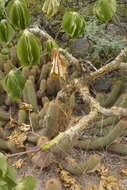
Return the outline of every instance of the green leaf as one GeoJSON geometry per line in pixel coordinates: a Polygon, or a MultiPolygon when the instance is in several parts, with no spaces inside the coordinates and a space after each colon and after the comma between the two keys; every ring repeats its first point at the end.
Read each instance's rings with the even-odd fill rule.
{"type": "Polygon", "coordinates": [[[19,40],[17,46],[17,57],[19,58],[20,62],[20,64],[26,66],[30,66],[35,65],[40,63],[41,53],[41,45],[39,41],[32,33],[27,30],[25,30],[19,40]]]}
{"type": "Polygon", "coordinates": [[[44,43],[45,50],[49,53],[51,53],[54,48],[58,48],[58,46],[54,40],[47,40],[45,44],[44,43]]]}
{"type": "Polygon", "coordinates": [[[29,11],[27,7],[27,2],[26,4],[24,0],[13,0],[9,2],[7,8],[7,13],[10,20],[14,26],[15,28],[20,29],[25,29],[28,24],[29,24],[30,20],[30,15],[29,11]]]}
{"type": "Polygon", "coordinates": [[[2,16],[5,8],[5,0],[0,0],[0,18],[2,16]]]}
{"type": "Polygon", "coordinates": [[[99,0],[95,3],[94,10],[93,9],[94,13],[97,17],[97,18],[103,22],[107,22],[111,20],[114,15],[116,11],[117,5],[116,0],[99,0]]]}
{"type": "Polygon", "coordinates": [[[6,174],[9,179],[13,181],[12,182],[16,183],[17,172],[16,172],[15,168],[8,165],[7,172],[7,174],[6,174]]]}
{"type": "Polygon", "coordinates": [[[3,86],[5,90],[8,94],[10,96],[14,99],[18,99],[21,98],[23,87],[24,89],[25,81],[26,81],[21,72],[16,70],[11,70],[5,78],[3,84],[3,86]]]}
{"type": "Polygon", "coordinates": [[[0,155],[0,172],[3,177],[6,175],[7,171],[7,169],[8,165],[5,157],[1,152],[0,155]]]}
{"type": "Polygon", "coordinates": [[[0,187],[6,185],[7,184],[4,180],[0,178],[0,187]]]}
{"type": "Polygon", "coordinates": [[[3,190],[12,190],[12,187],[13,189],[16,185],[16,183],[13,183],[11,180],[10,181],[6,175],[5,177],[0,179],[0,190],[2,189],[3,190]]]}
{"type": "Polygon", "coordinates": [[[0,39],[1,41],[6,43],[10,42],[13,38],[14,37],[14,33],[15,33],[13,28],[12,27],[6,19],[4,19],[0,21],[0,39]]]}
{"type": "Polygon", "coordinates": [[[9,188],[8,184],[2,179],[0,179],[0,190],[11,190],[11,187],[9,188]]]}
{"type": "Polygon", "coordinates": [[[45,0],[42,10],[48,17],[50,17],[54,16],[57,12],[59,8],[60,4],[60,0],[45,0]]]}
{"type": "Polygon", "coordinates": [[[66,33],[68,33],[71,37],[75,39],[75,38],[82,37],[84,35],[85,31],[85,26],[86,26],[85,22],[84,17],[80,15],[76,12],[66,12],[64,15],[62,23],[62,27],[66,33]]]}
{"type": "Polygon", "coordinates": [[[35,180],[32,176],[28,176],[24,178],[23,178],[16,187],[16,190],[34,190],[36,184],[35,180]]]}

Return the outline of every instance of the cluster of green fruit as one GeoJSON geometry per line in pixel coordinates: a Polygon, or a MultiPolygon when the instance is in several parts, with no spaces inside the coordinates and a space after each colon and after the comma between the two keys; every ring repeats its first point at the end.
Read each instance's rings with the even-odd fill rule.
{"type": "MultiPolygon", "coordinates": [[[[24,66],[32,66],[40,63],[41,55],[42,48],[40,42],[36,36],[26,28],[29,24],[31,19],[30,20],[30,15],[28,7],[28,1],[22,0],[12,0],[8,1],[4,0],[0,0],[0,18],[1,16],[0,25],[0,40],[2,43],[7,44],[11,42],[15,35],[15,31],[19,31],[20,38],[19,38],[16,49],[17,56],[21,65],[24,66]]],[[[62,24],[62,28],[73,38],[78,38],[84,36],[86,25],[86,23],[83,16],[76,12],[66,12],[63,18],[62,24]]],[[[4,81],[4,88],[6,91],[12,98],[17,99],[21,97],[21,94],[25,84],[25,79],[20,71],[15,69],[9,72],[4,81]]],[[[116,0],[98,0],[94,7],[94,12],[99,19],[104,22],[111,20],[112,16],[116,13],[116,0]]],[[[60,0],[45,0],[42,10],[49,17],[53,16],[58,10],[60,4],[60,0]]],[[[47,51],[51,52],[53,48],[57,48],[55,43],[51,41],[47,43],[47,51]]]]}
{"type": "MultiPolygon", "coordinates": [[[[28,25],[30,22],[30,15],[28,7],[27,1],[21,0],[13,0],[9,1],[6,5],[4,0],[0,0],[0,6],[1,10],[0,11],[1,15],[0,28],[0,39],[3,43],[7,44],[11,42],[15,35],[15,31],[17,30],[21,31],[24,30],[22,33],[21,37],[19,39],[16,50],[17,52],[17,56],[19,60],[21,65],[26,66],[30,65],[28,66],[34,65],[40,63],[41,51],[41,46],[39,40],[30,32],[26,29],[25,29],[28,25]]],[[[24,88],[25,83],[25,79],[22,75],[21,72],[14,69],[9,72],[4,81],[4,88],[10,96],[16,99],[20,97],[21,97],[21,93],[23,88],[24,88]]]]}

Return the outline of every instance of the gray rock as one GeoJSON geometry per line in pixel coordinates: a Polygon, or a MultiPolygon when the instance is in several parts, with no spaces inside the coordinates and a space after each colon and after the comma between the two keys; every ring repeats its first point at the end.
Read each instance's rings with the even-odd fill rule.
{"type": "Polygon", "coordinates": [[[110,90],[112,83],[111,85],[111,81],[104,78],[99,78],[98,80],[97,78],[94,84],[94,88],[95,88],[97,92],[106,91],[106,92],[110,90]]]}
{"type": "Polygon", "coordinates": [[[73,56],[80,58],[78,57],[82,58],[85,58],[88,54],[88,50],[89,52],[90,45],[86,39],[80,38],[81,39],[71,40],[70,43],[70,50],[73,56]]]}

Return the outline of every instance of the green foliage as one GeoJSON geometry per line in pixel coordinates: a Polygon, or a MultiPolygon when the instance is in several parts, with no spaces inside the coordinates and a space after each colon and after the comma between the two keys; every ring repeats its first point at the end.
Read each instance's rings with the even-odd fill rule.
{"type": "Polygon", "coordinates": [[[28,176],[24,178],[23,178],[16,187],[16,190],[34,190],[36,184],[35,180],[32,176],[28,176]]]}
{"type": "Polygon", "coordinates": [[[91,61],[98,62],[100,62],[100,60],[103,62],[107,61],[106,60],[114,58],[121,50],[122,49],[127,46],[127,42],[122,36],[118,35],[116,35],[114,36],[107,32],[108,31],[106,27],[108,25],[104,24],[98,24],[97,20],[93,18],[87,23],[87,25],[86,32],[84,38],[90,41],[90,44],[92,41],[92,47],[90,48],[89,55],[89,59],[91,59],[91,61]]]}
{"type": "Polygon", "coordinates": [[[94,12],[98,19],[99,19],[103,22],[107,22],[112,19],[112,18],[114,15],[116,11],[116,0],[98,0],[95,4],[94,8],[94,12]]]}
{"type": "Polygon", "coordinates": [[[24,0],[13,0],[9,2],[7,8],[7,13],[9,18],[13,25],[16,29],[21,29],[19,30],[25,29],[28,24],[29,24],[30,18],[29,9],[28,11],[27,4],[24,0]]]}
{"type": "Polygon", "coordinates": [[[42,10],[48,17],[50,17],[54,16],[57,12],[60,5],[60,0],[45,0],[42,10]]]}
{"type": "Polygon", "coordinates": [[[49,53],[51,53],[54,48],[58,48],[58,46],[55,41],[51,40],[47,40],[44,46],[45,46],[45,51],[49,53]]]}
{"type": "Polygon", "coordinates": [[[5,6],[5,0],[0,0],[0,16],[1,18],[4,12],[5,6]]]}
{"type": "Polygon", "coordinates": [[[41,51],[41,45],[39,41],[32,33],[27,30],[25,30],[19,40],[17,46],[17,55],[20,61],[20,64],[26,66],[30,66],[35,65],[40,63],[41,51]]]}
{"type": "MultiPolygon", "coordinates": [[[[17,56],[22,66],[32,66],[40,63],[42,47],[40,42],[37,37],[26,29],[30,22],[30,13],[28,7],[31,7],[31,5],[35,5],[38,7],[42,6],[34,0],[31,1],[27,0],[0,0],[0,41],[5,43],[7,43],[3,45],[8,45],[12,40],[15,34],[14,29],[22,34],[18,40],[19,34],[15,35],[17,43],[16,50],[17,56]]],[[[57,20],[61,24],[63,29],[70,37],[74,39],[78,38],[83,37],[87,39],[93,43],[91,50],[90,55],[92,59],[105,57],[114,54],[113,55],[117,53],[117,50],[122,49],[124,45],[124,40],[118,37],[115,39],[105,33],[106,31],[98,26],[93,25],[94,28],[91,27],[91,23],[86,24],[84,17],[84,12],[82,16],[78,12],[74,12],[71,10],[77,10],[70,7],[68,9],[64,9],[60,16],[64,13],[62,24],[61,21],[61,16],[59,21],[57,20]],[[96,35],[97,32],[100,35],[96,35]]],[[[25,80],[22,75],[20,71],[16,70],[11,70],[5,78],[3,86],[7,93],[14,99],[20,98],[25,84],[25,80]]],[[[94,7],[94,12],[98,19],[104,22],[107,22],[112,19],[116,11],[116,0],[97,0],[94,7]]],[[[61,0],[44,0],[44,2],[42,10],[47,16],[49,18],[55,15],[60,8],[61,0]]],[[[50,56],[53,49],[58,47],[54,40],[48,40],[44,45],[43,43],[44,52],[48,52],[50,56]]],[[[73,0],[67,0],[66,3],[73,3],[73,0]]],[[[82,0],[83,4],[84,6],[84,2],[82,0]]]]}
{"type": "Polygon", "coordinates": [[[15,70],[11,70],[5,78],[4,81],[3,86],[6,91],[9,95],[10,96],[14,99],[18,99],[21,98],[23,88],[24,88],[25,83],[25,79],[20,71],[15,70]]]}
{"type": "Polygon", "coordinates": [[[0,22],[0,40],[3,42],[7,43],[11,41],[14,36],[14,32],[15,33],[13,28],[12,27],[6,19],[2,19],[0,22]]]}
{"type": "Polygon", "coordinates": [[[65,32],[67,32],[73,39],[83,36],[85,32],[85,26],[86,26],[85,22],[84,17],[80,15],[76,12],[66,12],[64,15],[62,23],[62,26],[65,32]]]}
{"type": "Polygon", "coordinates": [[[16,174],[17,176],[16,171],[16,170],[10,166],[8,164],[5,157],[1,152],[0,154],[0,190],[13,190],[16,185],[16,174]]]}
{"type": "Polygon", "coordinates": [[[17,173],[15,169],[16,168],[11,167],[7,162],[5,157],[1,152],[0,155],[0,190],[34,190],[36,184],[35,180],[32,176],[28,176],[20,180],[18,184],[17,182],[17,173]]]}

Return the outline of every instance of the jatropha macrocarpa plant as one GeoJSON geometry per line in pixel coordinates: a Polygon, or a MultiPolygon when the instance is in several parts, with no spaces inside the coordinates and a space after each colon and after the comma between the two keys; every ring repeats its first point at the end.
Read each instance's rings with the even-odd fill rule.
{"type": "MultiPolygon", "coordinates": [[[[5,46],[12,42],[15,36],[20,36],[18,40],[17,39],[16,51],[21,67],[26,66],[32,66],[40,63],[40,61],[42,50],[41,44],[39,40],[33,33],[29,31],[29,25],[31,21],[30,11],[28,7],[29,3],[27,0],[0,0],[0,40],[1,44],[5,46]],[[15,33],[19,33],[18,35],[15,33]]],[[[84,36],[87,25],[85,21],[84,16],[79,14],[78,12],[74,12],[65,12],[62,23],[61,24],[63,29],[71,38],[75,39],[84,36]]],[[[17,99],[21,97],[22,93],[25,83],[25,79],[20,70],[20,68],[15,68],[8,73],[4,80],[3,85],[4,88],[8,94],[10,96],[14,99],[17,99]]],[[[97,0],[94,7],[94,13],[101,22],[107,22],[112,19],[116,11],[116,0],[97,0]]],[[[43,5],[42,10],[47,16],[49,18],[55,15],[59,9],[60,3],[63,0],[45,0],[43,5]]],[[[54,41],[48,39],[46,46],[46,50],[50,56],[53,49],[58,47],[54,41]]]]}
{"type": "Polygon", "coordinates": [[[7,162],[6,158],[3,153],[0,152],[0,190],[34,190],[35,188],[36,183],[35,179],[31,176],[27,176],[19,180],[18,181],[17,174],[17,173],[14,167],[10,166],[7,162]]]}

